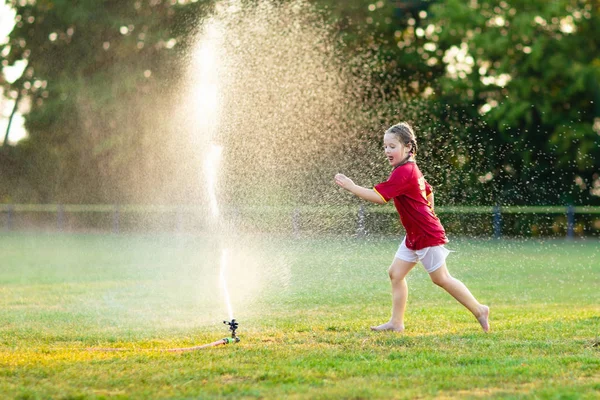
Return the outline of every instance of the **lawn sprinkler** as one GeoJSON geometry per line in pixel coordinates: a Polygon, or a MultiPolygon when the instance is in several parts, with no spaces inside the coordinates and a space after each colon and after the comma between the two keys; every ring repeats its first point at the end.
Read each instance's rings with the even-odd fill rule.
{"type": "Polygon", "coordinates": [[[232,321],[223,321],[224,324],[229,325],[229,329],[231,332],[231,338],[226,338],[222,339],[227,342],[224,344],[228,344],[234,342],[236,343],[240,341],[240,338],[236,336],[236,331],[238,327],[238,321],[237,323],[235,319],[230,320],[232,321]]]}
{"type": "Polygon", "coordinates": [[[239,325],[235,318],[230,321],[223,321],[224,324],[228,325],[231,332],[231,337],[226,337],[217,341],[208,344],[186,348],[177,348],[166,350],[172,352],[185,352],[194,351],[210,347],[240,342],[240,338],[237,336],[236,331],[239,325]]]}
{"type": "MultiPolygon", "coordinates": [[[[175,352],[187,352],[199,350],[206,348],[240,342],[240,338],[237,336],[236,331],[239,325],[235,318],[230,321],[223,321],[224,324],[228,325],[231,332],[231,337],[226,337],[217,341],[210,343],[202,345],[192,347],[182,348],[174,348],[162,350],[160,351],[175,352]]],[[[88,351],[118,352],[127,351],[131,351],[131,349],[119,348],[89,348],[88,351]]]]}

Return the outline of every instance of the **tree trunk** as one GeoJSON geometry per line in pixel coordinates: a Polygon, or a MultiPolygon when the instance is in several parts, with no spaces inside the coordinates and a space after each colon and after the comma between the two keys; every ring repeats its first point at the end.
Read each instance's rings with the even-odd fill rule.
{"type": "Polygon", "coordinates": [[[12,122],[13,118],[16,113],[18,109],[18,105],[21,95],[21,90],[18,90],[18,94],[16,99],[15,100],[14,106],[12,111],[9,117],[6,131],[3,143],[3,148],[8,148],[8,139],[12,122]]]}

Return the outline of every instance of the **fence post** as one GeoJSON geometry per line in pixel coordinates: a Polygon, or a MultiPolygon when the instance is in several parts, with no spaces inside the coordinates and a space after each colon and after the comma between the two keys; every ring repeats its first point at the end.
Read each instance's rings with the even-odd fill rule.
{"type": "Polygon", "coordinates": [[[8,205],[6,223],[6,227],[8,231],[11,231],[12,230],[13,220],[13,205],[11,204],[12,205],[8,205]]]}
{"type": "Polygon", "coordinates": [[[493,209],[493,226],[494,236],[496,239],[500,239],[502,234],[502,226],[501,210],[499,205],[495,205],[493,209]]]}
{"type": "Polygon", "coordinates": [[[57,227],[59,231],[63,231],[64,225],[64,207],[62,204],[58,204],[57,207],[57,227]]]}
{"type": "Polygon", "coordinates": [[[364,237],[367,233],[365,223],[365,210],[364,205],[360,204],[357,217],[357,237],[360,238],[364,237]]]}
{"type": "Polygon", "coordinates": [[[119,208],[120,208],[118,204],[117,203],[114,207],[113,214],[113,233],[119,233],[119,213],[120,215],[119,208]]]}
{"type": "Polygon", "coordinates": [[[567,224],[567,239],[573,239],[574,235],[574,231],[575,217],[574,208],[572,205],[568,205],[566,210],[567,224]]]}

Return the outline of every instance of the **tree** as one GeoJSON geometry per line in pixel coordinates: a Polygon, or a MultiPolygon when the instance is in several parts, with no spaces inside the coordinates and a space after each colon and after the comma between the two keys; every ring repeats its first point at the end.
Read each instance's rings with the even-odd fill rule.
{"type": "Polygon", "coordinates": [[[597,2],[592,0],[516,1],[487,0],[473,1],[448,0],[432,6],[431,23],[436,34],[428,48],[444,55],[439,60],[447,71],[436,87],[436,100],[448,106],[450,111],[465,121],[482,121],[472,127],[466,127],[460,136],[467,146],[463,153],[465,169],[476,165],[480,177],[473,176],[472,186],[478,187],[475,178],[480,180],[481,191],[491,193],[489,200],[515,204],[600,203],[599,192],[600,142],[600,15],[597,2]],[[487,162],[480,163],[482,155],[488,158],[487,162]]]}
{"type": "MultiPolygon", "coordinates": [[[[312,176],[329,176],[333,167],[359,165],[360,177],[370,181],[385,177],[386,164],[374,161],[380,154],[381,130],[402,118],[415,123],[421,143],[421,165],[447,204],[547,204],[599,202],[600,101],[597,3],[590,0],[525,1],[475,0],[418,0],[339,2],[316,0],[310,2],[324,12],[313,17],[313,9],[300,1],[244,2],[246,9],[230,23],[225,45],[232,52],[228,62],[237,62],[225,124],[231,138],[250,126],[257,128],[246,134],[258,143],[230,169],[246,177],[257,169],[263,178],[270,171],[275,186],[282,166],[274,154],[283,144],[298,167],[294,171],[297,184],[286,189],[290,197],[308,200],[330,181],[314,183],[312,176]],[[291,142],[273,134],[278,128],[297,133],[291,142]],[[304,197],[296,191],[310,180],[304,197]],[[340,145],[348,158],[338,161],[340,145]],[[256,29],[271,20],[274,26],[256,29]],[[256,34],[257,42],[243,33],[256,34]]],[[[26,122],[30,136],[0,163],[21,187],[30,187],[36,196],[21,194],[23,200],[95,202],[185,201],[198,186],[196,174],[187,166],[203,164],[189,144],[175,111],[181,110],[187,67],[197,30],[214,6],[211,1],[198,2],[157,0],[78,2],[40,0],[35,2],[11,1],[19,19],[8,43],[0,47],[4,66],[25,58],[29,64],[22,78],[10,85],[4,81],[5,92],[32,102],[26,122]]],[[[230,146],[228,151],[245,150],[242,142],[230,146]]]]}
{"type": "MultiPolygon", "coordinates": [[[[29,133],[29,141],[18,146],[30,148],[27,161],[28,178],[38,195],[14,200],[51,202],[140,201],[153,192],[167,180],[172,185],[178,185],[177,163],[157,163],[159,159],[174,159],[177,146],[168,134],[174,132],[167,117],[180,87],[178,83],[183,67],[180,58],[190,44],[199,21],[211,6],[211,2],[179,2],[156,0],[124,2],[112,0],[73,3],[65,0],[39,0],[35,2],[15,1],[10,2],[17,14],[17,22],[8,43],[0,47],[4,55],[3,66],[25,58],[29,64],[21,78],[12,84],[4,83],[5,93],[16,92],[31,102],[31,110],[26,116],[26,127],[29,133]]],[[[22,168],[11,173],[23,174],[22,168]]]]}

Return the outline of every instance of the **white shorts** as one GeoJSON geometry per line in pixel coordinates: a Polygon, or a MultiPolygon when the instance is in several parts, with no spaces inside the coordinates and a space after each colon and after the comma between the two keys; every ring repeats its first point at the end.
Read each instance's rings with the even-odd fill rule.
{"type": "Polygon", "coordinates": [[[431,273],[435,271],[443,265],[450,251],[442,245],[428,247],[418,250],[414,250],[408,249],[405,243],[407,238],[405,237],[398,249],[395,255],[396,258],[410,262],[416,262],[421,261],[427,272],[431,273]]]}

